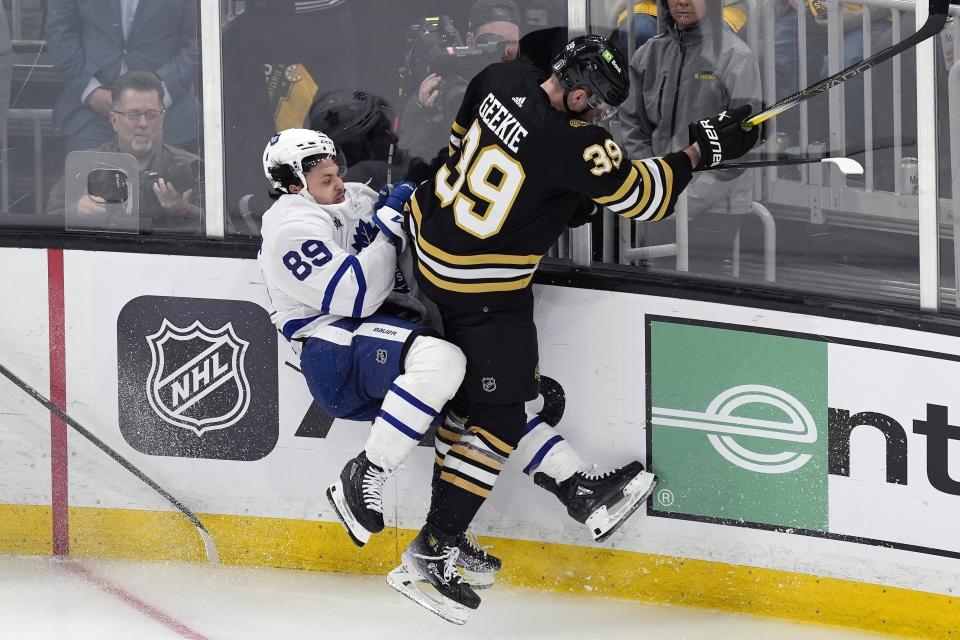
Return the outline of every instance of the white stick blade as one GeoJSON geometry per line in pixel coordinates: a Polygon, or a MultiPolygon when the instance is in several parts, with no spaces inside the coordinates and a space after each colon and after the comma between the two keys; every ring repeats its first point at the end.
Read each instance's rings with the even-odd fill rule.
{"type": "Polygon", "coordinates": [[[839,157],[835,158],[825,158],[820,161],[823,163],[829,163],[834,164],[844,175],[861,175],[865,172],[862,166],[858,161],[845,157],[839,157]]]}

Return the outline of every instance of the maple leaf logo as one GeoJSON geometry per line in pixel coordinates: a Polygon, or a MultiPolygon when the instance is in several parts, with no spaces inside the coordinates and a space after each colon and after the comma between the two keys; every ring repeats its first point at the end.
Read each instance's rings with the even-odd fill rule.
{"type": "Polygon", "coordinates": [[[370,245],[376,237],[380,229],[370,222],[361,219],[358,223],[354,231],[353,236],[352,248],[358,253],[364,248],[370,245]]]}

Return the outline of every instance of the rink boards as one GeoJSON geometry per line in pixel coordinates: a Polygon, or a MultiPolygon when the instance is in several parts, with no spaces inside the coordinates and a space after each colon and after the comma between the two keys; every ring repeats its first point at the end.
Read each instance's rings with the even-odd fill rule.
{"type": "MultiPolygon", "coordinates": [[[[605,545],[595,545],[554,499],[514,468],[508,468],[474,525],[505,559],[504,580],[537,587],[711,607],[937,638],[960,632],[960,535],[960,338],[875,324],[682,299],[566,287],[536,287],[542,372],[564,386],[568,404],[559,428],[584,458],[608,468],[637,458],[651,464],[662,480],[645,513],[633,519],[605,545]]],[[[340,571],[385,572],[397,563],[397,552],[420,526],[427,508],[432,448],[418,447],[384,495],[389,528],[361,551],[349,543],[322,492],[363,443],[368,425],[330,419],[312,406],[292,352],[271,326],[255,260],[2,248],[5,301],[0,317],[0,362],[46,395],[65,397],[69,414],[203,517],[225,562],[340,571]]],[[[204,552],[192,526],[152,491],[73,432],[62,450],[48,412],[7,381],[0,378],[0,552],[47,554],[68,547],[71,554],[202,561],[204,552]]]]}

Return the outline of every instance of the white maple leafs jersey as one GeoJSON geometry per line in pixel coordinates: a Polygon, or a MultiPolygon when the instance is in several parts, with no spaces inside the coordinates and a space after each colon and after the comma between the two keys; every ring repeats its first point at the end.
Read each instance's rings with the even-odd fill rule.
{"type": "Polygon", "coordinates": [[[265,213],[262,224],[262,242],[258,260],[273,309],[271,319],[287,340],[310,337],[319,329],[344,317],[361,318],[369,316],[379,308],[395,286],[396,248],[383,237],[372,220],[377,193],[362,183],[345,183],[345,202],[333,205],[319,205],[298,194],[283,194],[265,213]]]}

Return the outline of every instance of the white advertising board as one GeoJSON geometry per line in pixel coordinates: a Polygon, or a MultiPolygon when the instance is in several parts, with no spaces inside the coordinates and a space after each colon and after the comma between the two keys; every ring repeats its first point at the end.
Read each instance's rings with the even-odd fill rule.
{"type": "MultiPolygon", "coordinates": [[[[662,481],[647,511],[631,520],[605,547],[836,577],[945,594],[952,594],[960,569],[960,544],[952,533],[960,528],[960,466],[957,440],[960,406],[952,388],[960,377],[960,338],[835,319],[654,296],[546,286],[536,288],[542,372],[564,385],[568,405],[559,429],[587,461],[605,468],[649,456],[662,481]]],[[[328,418],[313,406],[292,353],[270,324],[256,261],[133,254],[66,252],[67,406],[73,416],[198,512],[335,521],[323,493],[347,459],[359,452],[369,426],[328,418]]],[[[558,501],[515,468],[506,471],[474,524],[476,533],[591,547],[585,528],[568,518],[558,501]]],[[[167,509],[161,500],[76,438],[71,436],[71,505],[142,509],[167,509]]],[[[419,529],[427,507],[433,450],[420,446],[386,492],[386,518],[402,528],[419,529]]],[[[3,387],[3,402],[17,392],[3,387]]]]}

